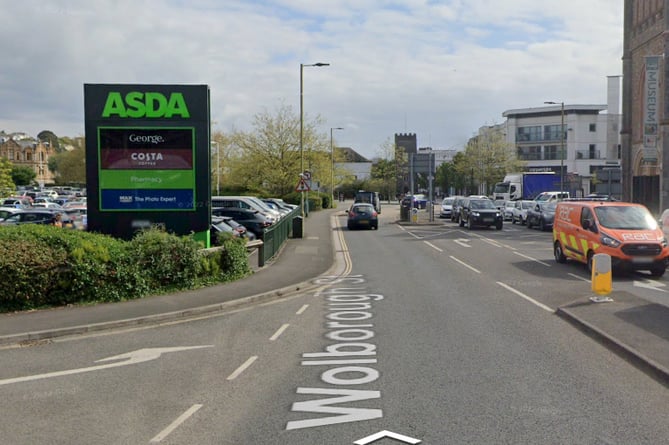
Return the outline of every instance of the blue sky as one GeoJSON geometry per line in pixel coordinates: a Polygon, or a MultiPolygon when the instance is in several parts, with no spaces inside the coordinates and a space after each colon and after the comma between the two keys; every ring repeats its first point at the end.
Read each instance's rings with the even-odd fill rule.
{"type": "Polygon", "coordinates": [[[623,0],[418,0],[396,1],[370,0],[239,0],[63,0],[51,3],[34,0],[4,3],[0,10],[3,69],[0,75],[0,131],[22,131],[35,135],[46,128],[62,136],[83,135],[83,83],[166,83],[209,84],[211,91],[211,108],[215,131],[249,130],[256,114],[288,105],[299,111],[299,65],[326,61],[330,67],[304,68],[304,107],[306,115],[323,117],[323,133],[329,135],[329,127],[345,127],[336,133],[336,144],[351,147],[369,158],[380,154],[380,147],[399,132],[416,132],[419,146],[460,149],[479,127],[502,122],[504,110],[540,106],[547,100],[576,104],[603,104],[606,100],[606,76],[622,74],[623,0]]]}

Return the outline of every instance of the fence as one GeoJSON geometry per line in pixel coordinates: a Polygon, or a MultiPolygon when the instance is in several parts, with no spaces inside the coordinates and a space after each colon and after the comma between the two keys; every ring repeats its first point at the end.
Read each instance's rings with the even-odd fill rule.
{"type": "Polygon", "coordinates": [[[270,259],[279,251],[283,244],[292,234],[292,228],[293,218],[301,214],[300,208],[298,207],[283,217],[276,223],[265,229],[262,238],[264,248],[259,250],[259,255],[262,255],[262,259],[263,263],[270,259]]]}

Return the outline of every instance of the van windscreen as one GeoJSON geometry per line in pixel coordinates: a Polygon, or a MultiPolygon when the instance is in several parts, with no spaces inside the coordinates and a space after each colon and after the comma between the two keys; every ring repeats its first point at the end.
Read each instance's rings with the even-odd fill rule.
{"type": "Polygon", "coordinates": [[[600,225],[604,227],[612,229],[635,230],[654,230],[658,227],[657,223],[648,210],[643,207],[631,206],[602,206],[600,207],[595,207],[594,210],[600,225]]]}

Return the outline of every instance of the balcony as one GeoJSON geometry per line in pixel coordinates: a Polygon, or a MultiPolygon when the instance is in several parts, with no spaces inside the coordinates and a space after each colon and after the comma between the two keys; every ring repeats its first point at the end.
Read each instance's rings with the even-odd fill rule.
{"type": "Polygon", "coordinates": [[[599,150],[577,150],[576,153],[576,158],[577,160],[582,159],[601,159],[599,150]]]}

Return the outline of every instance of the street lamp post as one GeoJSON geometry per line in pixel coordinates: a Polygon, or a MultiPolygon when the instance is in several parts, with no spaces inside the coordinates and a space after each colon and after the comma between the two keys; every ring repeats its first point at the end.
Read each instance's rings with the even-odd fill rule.
{"type": "MultiPolygon", "coordinates": [[[[310,64],[300,64],[300,130],[299,139],[300,155],[301,165],[300,178],[304,171],[304,158],[303,135],[303,67],[316,67],[329,66],[329,63],[318,63],[310,64]]],[[[304,235],[305,221],[304,222],[305,212],[304,193],[302,190],[301,195],[301,215],[303,219],[302,230],[302,236],[304,235]]]]}
{"type": "Polygon", "coordinates": [[[562,193],[564,189],[564,151],[565,139],[564,116],[564,102],[545,101],[544,104],[551,104],[555,105],[560,104],[561,108],[561,117],[560,140],[560,168],[560,192],[562,193]]]}
{"type": "Polygon", "coordinates": [[[344,127],[334,127],[330,129],[330,138],[331,160],[331,208],[334,204],[334,170],[335,162],[334,157],[333,134],[333,130],[344,130],[344,127]]]}

